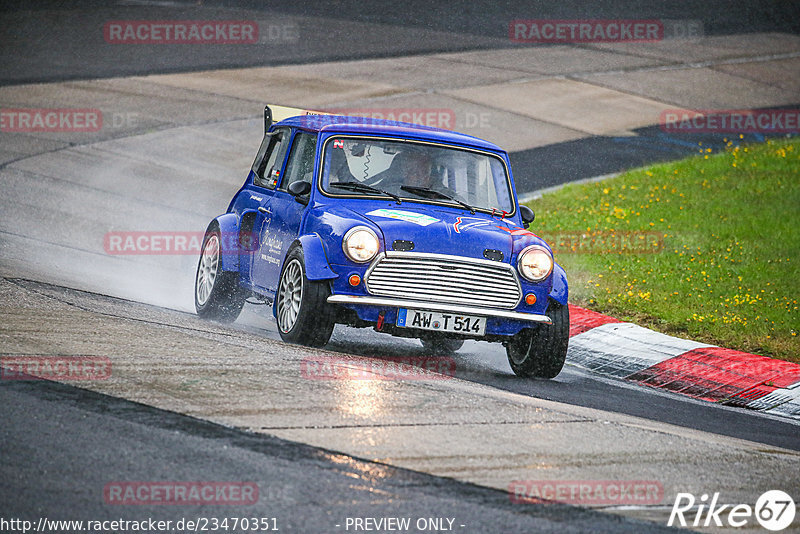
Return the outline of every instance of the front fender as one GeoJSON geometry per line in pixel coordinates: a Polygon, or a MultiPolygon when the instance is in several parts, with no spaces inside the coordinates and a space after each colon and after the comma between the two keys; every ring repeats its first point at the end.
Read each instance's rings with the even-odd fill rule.
{"type": "Polygon", "coordinates": [[[303,249],[305,264],[306,275],[309,280],[321,280],[336,279],[338,275],[334,273],[329,264],[327,258],[321,238],[316,234],[309,234],[300,236],[298,240],[303,249]]]}
{"type": "MultiPolygon", "coordinates": [[[[305,264],[306,277],[310,280],[323,280],[334,279],[338,277],[329,266],[321,239],[317,234],[308,234],[300,237],[293,243],[289,250],[298,244],[302,247],[305,264]]],[[[277,295],[273,302],[273,316],[277,318],[277,295]]]]}
{"type": "Polygon", "coordinates": [[[234,213],[227,213],[214,218],[206,229],[206,233],[212,229],[215,225],[219,228],[221,240],[221,246],[222,250],[220,267],[222,271],[238,271],[240,251],[238,244],[239,228],[239,221],[238,216],[234,213]]]}
{"type": "Polygon", "coordinates": [[[552,276],[553,285],[549,297],[566,306],[568,302],[568,286],[566,274],[563,268],[556,263],[554,266],[552,276]]]}

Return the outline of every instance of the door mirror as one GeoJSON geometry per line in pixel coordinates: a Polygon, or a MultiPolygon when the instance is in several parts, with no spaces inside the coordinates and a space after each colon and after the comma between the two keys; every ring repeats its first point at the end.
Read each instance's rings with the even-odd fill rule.
{"type": "Polygon", "coordinates": [[[306,195],[311,191],[311,184],[306,181],[297,181],[290,184],[287,189],[290,194],[295,197],[298,197],[306,195]]]}
{"type": "Polygon", "coordinates": [[[526,228],[533,222],[535,218],[535,214],[533,210],[527,206],[521,205],[520,208],[520,212],[524,227],[526,228]]]}

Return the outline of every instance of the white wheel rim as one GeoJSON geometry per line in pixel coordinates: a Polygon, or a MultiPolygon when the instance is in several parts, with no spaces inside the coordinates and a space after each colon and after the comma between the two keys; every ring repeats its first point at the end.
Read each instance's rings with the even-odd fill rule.
{"type": "Polygon", "coordinates": [[[288,333],[295,326],[299,312],[303,296],[303,274],[302,267],[298,259],[293,259],[286,267],[283,274],[278,291],[278,323],[279,327],[283,333],[288,333]]]}
{"type": "Polygon", "coordinates": [[[203,248],[197,274],[196,283],[196,297],[199,305],[205,305],[209,299],[218,273],[220,249],[219,246],[219,239],[215,234],[209,237],[203,248]]]}

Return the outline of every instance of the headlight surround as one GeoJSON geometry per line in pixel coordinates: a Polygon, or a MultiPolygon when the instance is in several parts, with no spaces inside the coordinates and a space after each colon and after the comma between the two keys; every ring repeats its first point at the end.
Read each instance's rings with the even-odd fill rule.
{"type": "Polygon", "coordinates": [[[530,245],[521,252],[518,257],[517,268],[521,275],[526,279],[533,282],[538,282],[545,279],[552,272],[554,263],[552,256],[544,247],[537,245],[530,245]]]}
{"type": "Polygon", "coordinates": [[[357,226],[350,229],[345,235],[342,242],[343,251],[349,259],[357,263],[363,263],[371,261],[377,255],[380,246],[378,238],[374,231],[365,226],[357,226]]]}

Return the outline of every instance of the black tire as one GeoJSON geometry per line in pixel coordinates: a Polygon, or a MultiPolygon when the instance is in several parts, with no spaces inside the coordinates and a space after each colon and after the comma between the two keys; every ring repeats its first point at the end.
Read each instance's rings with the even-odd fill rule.
{"type": "Polygon", "coordinates": [[[515,374],[520,377],[553,378],[559,374],[565,363],[569,337],[569,307],[551,300],[546,313],[553,321],[552,325],[541,324],[533,328],[527,328],[522,330],[510,341],[506,345],[506,351],[510,365],[515,374]]]}
{"type": "Polygon", "coordinates": [[[220,271],[221,237],[219,229],[215,227],[209,230],[204,237],[203,244],[196,274],[194,297],[196,312],[201,318],[228,323],[235,321],[238,317],[246,300],[247,293],[239,284],[239,276],[237,272],[220,271]]]}
{"type": "Polygon", "coordinates": [[[426,351],[436,354],[442,354],[447,355],[457,352],[463,345],[465,340],[456,338],[428,337],[419,338],[426,351]]]}
{"type": "Polygon", "coordinates": [[[298,246],[291,249],[285,259],[276,296],[276,316],[279,334],[284,341],[313,347],[323,347],[330,339],[335,323],[331,306],[326,302],[330,292],[327,282],[311,281],[306,277],[303,249],[298,246]]]}

